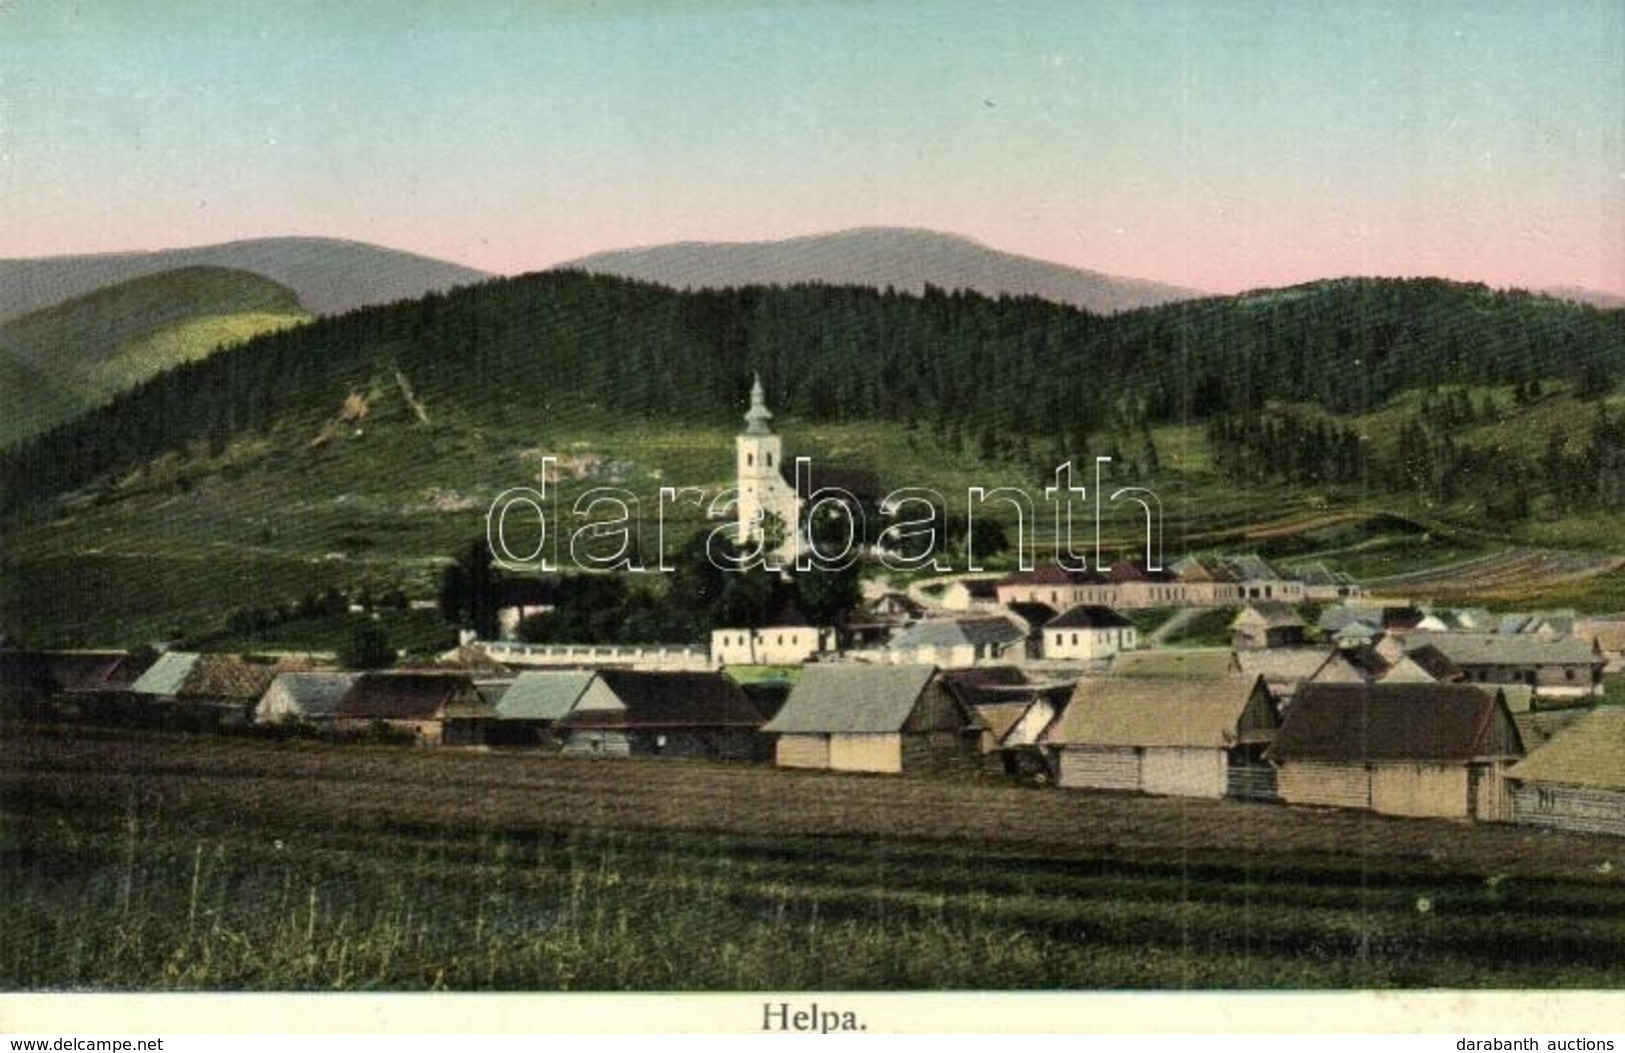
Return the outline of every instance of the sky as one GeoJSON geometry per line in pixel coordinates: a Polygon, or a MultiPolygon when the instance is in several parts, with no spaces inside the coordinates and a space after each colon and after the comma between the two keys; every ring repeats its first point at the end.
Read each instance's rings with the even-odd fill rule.
{"type": "Polygon", "coordinates": [[[929,227],[1059,263],[1224,293],[1345,275],[1435,276],[1531,288],[1574,286],[1625,295],[1625,5],[1615,0],[1369,2],[1365,0],[1069,0],[1060,3],[508,2],[0,0],[0,258],[159,248],[271,235],[323,235],[373,242],[508,274],[536,269],[601,250],[682,240],[762,240],[865,226],[929,227]]]}

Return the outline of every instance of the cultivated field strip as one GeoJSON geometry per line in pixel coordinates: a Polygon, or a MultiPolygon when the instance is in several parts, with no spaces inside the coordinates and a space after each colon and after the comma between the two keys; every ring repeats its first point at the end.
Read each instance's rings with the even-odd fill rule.
{"type": "Polygon", "coordinates": [[[0,981],[13,988],[609,990],[1479,986],[1607,987],[1625,983],[1617,948],[1625,944],[1625,845],[1610,839],[1263,806],[1095,795],[961,779],[862,777],[683,762],[602,760],[114,733],[80,736],[11,728],[0,740],[0,869],[14,923],[0,932],[0,981]]]}

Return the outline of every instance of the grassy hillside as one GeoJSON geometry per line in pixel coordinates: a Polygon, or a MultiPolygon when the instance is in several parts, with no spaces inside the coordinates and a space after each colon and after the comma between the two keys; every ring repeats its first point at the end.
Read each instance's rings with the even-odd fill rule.
{"type": "MultiPolygon", "coordinates": [[[[1059,461],[1112,454],[1120,470],[1104,484],[1150,486],[1162,500],[1165,558],[1200,550],[1252,550],[1287,562],[1321,560],[1364,577],[1389,577],[1516,549],[1563,550],[1516,561],[1504,579],[1467,578],[1494,606],[1536,605],[1547,595],[1584,596],[1584,580],[1625,550],[1625,513],[1605,507],[1560,508],[1538,472],[1552,426],[1568,422],[1578,466],[1597,415],[1625,413],[1621,394],[1581,397],[1567,361],[1545,357],[1540,395],[1528,396],[1528,379],[1494,379],[1536,364],[1510,351],[1484,364],[1470,399],[1495,405],[1457,429],[1467,442],[1499,448],[1534,495],[1521,519],[1498,514],[1471,487],[1444,502],[1394,476],[1395,430],[1453,389],[1400,387],[1406,376],[1388,376],[1359,412],[1314,401],[1319,373],[1269,378],[1280,393],[1249,409],[1216,402],[1215,413],[1261,426],[1287,410],[1363,434],[1365,472],[1298,479],[1232,472],[1193,402],[1206,372],[1243,353],[1224,342],[1272,308],[1266,296],[1103,319],[1047,304],[810,288],[689,295],[612,279],[563,274],[500,282],[297,327],[168,371],[58,434],[0,458],[0,488],[9,506],[0,576],[0,632],[36,643],[126,643],[155,638],[221,638],[234,611],[293,602],[310,589],[399,590],[427,599],[448,559],[485,530],[485,510],[502,490],[538,483],[543,455],[560,458],[559,509],[595,486],[625,487],[645,503],[645,548],[652,552],[660,486],[722,488],[731,482],[734,438],[751,369],[763,370],[787,455],[878,470],[886,487],[929,486],[961,506],[968,487],[1018,486],[1040,501],[1059,461]],[[1075,419],[1053,435],[1035,404],[1059,397],[1057,387],[1077,399],[1075,419]],[[1184,349],[1164,362],[1157,335],[1170,325],[1189,328],[1184,349]]],[[[1536,347],[1555,316],[1608,368],[1625,357],[1611,342],[1622,316],[1450,287],[1445,300],[1479,303],[1494,324],[1515,329],[1524,313],[1539,315],[1517,342],[1536,347]]],[[[1384,315],[1352,311],[1360,303],[1402,304],[1426,291],[1354,283],[1284,291],[1281,324],[1308,327],[1317,308],[1344,340],[1377,341],[1384,315]]],[[[1429,330],[1430,313],[1411,318],[1411,361],[1390,368],[1422,375],[1454,354],[1461,327],[1429,330]]],[[[1103,516],[1106,552],[1137,547],[1144,529],[1133,506],[1118,504],[1103,516]]],[[[669,547],[707,524],[686,504],[668,516],[669,547]]],[[[1053,518],[1045,507],[1028,527],[1040,552],[1053,543],[1053,518]]],[[[1276,334],[1252,346],[1256,361],[1276,353],[1276,334]]],[[[317,647],[321,627],[296,632],[317,647]]],[[[1428,587],[1448,596],[1449,575],[1428,587]]]]}
{"type": "Polygon", "coordinates": [[[85,409],[85,402],[52,376],[38,368],[0,351],[0,449],[67,419],[85,409]]]}
{"type": "Polygon", "coordinates": [[[0,355],[27,371],[12,370],[6,378],[7,399],[31,406],[32,412],[8,416],[6,440],[13,441],[43,430],[177,364],[201,358],[220,347],[300,323],[309,317],[290,290],[255,274],[221,268],[194,267],[133,279],[0,324],[0,355]]]}

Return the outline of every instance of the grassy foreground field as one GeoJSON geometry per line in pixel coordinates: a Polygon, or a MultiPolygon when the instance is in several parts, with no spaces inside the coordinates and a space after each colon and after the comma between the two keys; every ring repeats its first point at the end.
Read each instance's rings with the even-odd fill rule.
{"type": "Polygon", "coordinates": [[[1615,840],[1218,802],[1115,797],[1010,786],[991,780],[857,777],[678,762],[623,762],[8,727],[0,739],[1,873],[10,920],[0,931],[0,984],[13,989],[488,989],[507,990],[996,989],[1380,987],[1616,987],[1625,982],[1625,845],[1615,840]]]}

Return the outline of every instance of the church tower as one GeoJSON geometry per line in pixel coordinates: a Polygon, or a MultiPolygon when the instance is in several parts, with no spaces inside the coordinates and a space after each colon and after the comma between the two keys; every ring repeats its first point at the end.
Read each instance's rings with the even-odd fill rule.
{"type": "Polygon", "coordinates": [[[796,497],[793,487],[785,482],[781,472],[783,466],[781,440],[770,425],[772,415],[765,405],[764,391],[759,376],[754,377],[750,406],[744,417],[746,427],[736,438],[736,474],[738,490],[738,528],[741,541],[751,537],[764,516],[775,513],[782,522],[786,540],[779,553],[791,549],[799,517],[796,497]]]}

